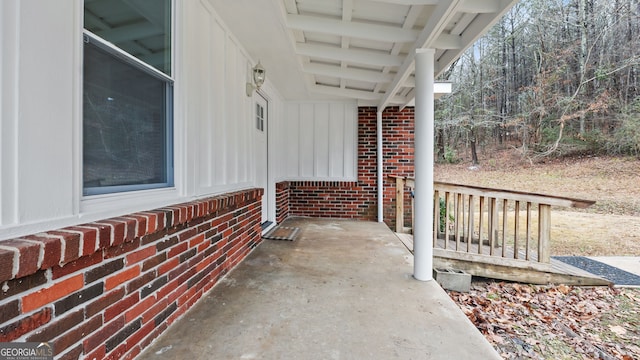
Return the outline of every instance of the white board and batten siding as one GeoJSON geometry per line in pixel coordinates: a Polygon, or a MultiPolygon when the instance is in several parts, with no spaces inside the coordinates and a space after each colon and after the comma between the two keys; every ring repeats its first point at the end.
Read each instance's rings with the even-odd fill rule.
{"type": "MultiPolygon", "coordinates": [[[[206,0],[175,0],[174,61],[174,151],[175,187],[171,188],[88,197],[82,197],[82,0],[7,0],[0,3],[0,239],[4,239],[182,202],[197,198],[255,186],[254,125],[254,101],[244,93],[251,66],[255,63],[206,0]]],[[[261,91],[268,98],[270,118],[283,116],[283,101],[268,80],[261,91]]],[[[270,152],[270,161],[277,154],[270,152]]]]}
{"type": "Polygon", "coordinates": [[[76,191],[79,185],[79,138],[80,130],[78,120],[81,107],[81,69],[78,65],[81,54],[82,38],[81,33],[82,25],[77,2],[72,0],[50,1],[4,1],[0,2],[0,223],[0,229],[25,224],[67,220],[78,212],[80,193],[76,191]]]}
{"type": "MultiPolygon", "coordinates": [[[[185,66],[181,68],[184,79],[184,101],[188,113],[184,115],[191,121],[187,127],[189,148],[194,161],[188,164],[193,167],[187,173],[195,175],[187,179],[189,191],[199,195],[204,195],[229,191],[254,185],[255,178],[254,147],[255,141],[254,102],[253,97],[246,97],[245,87],[253,62],[206,1],[185,1],[185,18],[190,19],[185,24],[182,44],[185,56],[183,60],[185,66]]],[[[280,101],[278,95],[272,90],[273,103],[280,101]]]]}
{"type": "Polygon", "coordinates": [[[285,102],[285,113],[278,126],[277,135],[280,139],[279,144],[279,178],[283,180],[341,181],[357,181],[357,104],[353,102],[285,102]]]}

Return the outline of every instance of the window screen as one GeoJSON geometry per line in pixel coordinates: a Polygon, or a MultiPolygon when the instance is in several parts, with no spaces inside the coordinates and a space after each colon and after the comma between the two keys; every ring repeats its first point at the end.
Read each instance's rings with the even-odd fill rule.
{"type": "Polygon", "coordinates": [[[90,195],[173,186],[173,138],[172,125],[173,81],[169,76],[171,67],[169,34],[170,24],[166,23],[170,17],[170,1],[154,0],[132,0],[124,2],[116,1],[85,1],[85,26],[89,31],[85,32],[83,79],[83,175],[84,195],[90,195]]]}

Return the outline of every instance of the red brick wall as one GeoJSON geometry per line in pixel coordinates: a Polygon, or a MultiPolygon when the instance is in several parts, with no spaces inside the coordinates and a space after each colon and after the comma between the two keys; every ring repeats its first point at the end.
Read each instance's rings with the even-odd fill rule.
{"type": "Polygon", "coordinates": [[[282,182],[277,184],[276,185],[276,222],[281,223],[289,217],[290,213],[290,209],[289,186],[289,182],[282,182]]]}
{"type": "MultiPolygon", "coordinates": [[[[384,189],[384,217],[385,223],[395,230],[396,202],[396,188],[395,179],[389,178],[390,175],[414,177],[414,108],[406,108],[401,111],[397,108],[391,108],[383,113],[383,146],[384,150],[383,155],[384,189]]],[[[411,201],[409,189],[405,188],[404,206],[405,212],[405,226],[410,226],[411,214],[411,201]]]]}
{"type": "Polygon", "coordinates": [[[225,274],[242,260],[261,240],[261,207],[262,189],[253,189],[168,207],[0,242],[0,342],[21,341],[53,343],[58,359],[90,358],[103,359],[132,358],[186,311],[225,274]]]}
{"type": "Polygon", "coordinates": [[[377,215],[375,199],[367,195],[372,189],[365,190],[366,185],[359,182],[336,182],[316,181],[290,182],[290,215],[317,217],[352,219],[375,220],[377,215]]]}
{"type": "MultiPolygon", "coordinates": [[[[377,116],[375,107],[360,107],[358,111],[358,182],[294,181],[288,183],[289,215],[300,216],[358,219],[373,221],[377,221],[377,145],[376,128],[377,116]]],[[[392,228],[395,228],[395,181],[387,177],[390,175],[414,176],[413,166],[414,144],[414,108],[406,108],[401,111],[397,108],[390,108],[383,112],[383,154],[384,192],[384,222],[392,228]]],[[[405,198],[406,218],[409,219],[410,200],[408,190],[405,198]]]]}

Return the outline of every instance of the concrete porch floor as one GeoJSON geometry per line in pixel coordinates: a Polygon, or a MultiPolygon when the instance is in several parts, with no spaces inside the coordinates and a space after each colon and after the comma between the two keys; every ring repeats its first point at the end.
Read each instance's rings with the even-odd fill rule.
{"type": "Polygon", "coordinates": [[[266,240],[189,311],[150,346],[138,359],[419,359],[501,359],[495,351],[435,281],[421,282],[412,278],[413,257],[391,230],[379,223],[322,219],[290,218],[282,225],[301,228],[296,241],[266,240]]]}

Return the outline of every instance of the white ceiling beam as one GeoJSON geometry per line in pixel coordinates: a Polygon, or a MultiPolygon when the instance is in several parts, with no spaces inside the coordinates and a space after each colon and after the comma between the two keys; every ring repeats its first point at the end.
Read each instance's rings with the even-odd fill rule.
{"type": "Polygon", "coordinates": [[[461,49],[463,45],[462,44],[461,37],[459,36],[448,34],[441,34],[433,43],[432,47],[439,49],[461,49]]]}
{"type": "Polygon", "coordinates": [[[500,0],[466,0],[462,5],[459,10],[466,13],[497,13],[500,9],[500,0]]]}
{"type": "Polygon", "coordinates": [[[394,43],[397,42],[413,42],[417,39],[418,31],[407,29],[391,26],[344,21],[340,20],[303,15],[298,15],[288,14],[286,18],[286,25],[291,29],[313,32],[364,39],[394,43]]]}
{"type": "MultiPolygon", "coordinates": [[[[365,101],[378,101],[382,98],[382,94],[364,90],[346,89],[323,85],[316,85],[311,86],[310,91],[316,93],[330,96],[341,97],[354,98],[365,101]]],[[[406,97],[402,96],[394,96],[389,100],[389,104],[408,106],[411,106],[414,96],[414,89],[412,89],[406,97]]],[[[451,92],[451,83],[434,83],[434,91],[437,99],[443,95],[451,92]]]]}
{"type": "Polygon", "coordinates": [[[380,104],[379,109],[384,109],[387,105],[392,97],[394,97],[398,91],[403,85],[414,69],[415,50],[419,48],[427,48],[432,47],[434,42],[444,30],[447,24],[456,14],[458,9],[462,4],[462,0],[456,0],[446,1],[442,0],[433,12],[419,36],[418,40],[416,41],[407,55],[402,66],[401,66],[392,83],[385,93],[380,104]]]}
{"type": "Polygon", "coordinates": [[[348,79],[374,83],[387,83],[393,81],[393,76],[390,74],[385,74],[381,72],[369,70],[358,69],[329,65],[313,63],[303,65],[303,71],[316,75],[348,79]]]}
{"type": "Polygon", "coordinates": [[[469,25],[475,18],[478,14],[465,13],[462,17],[455,25],[452,29],[451,28],[450,34],[457,35],[461,35],[462,33],[469,25]]]}
{"type": "Polygon", "coordinates": [[[366,50],[352,49],[344,49],[332,46],[322,45],[316,45],[304,43],[297,43],[295,50],[298,55],[306,56],[330,60],[341,61],[346,61],[351,63],[375,66],[400,66],[402,63],[402,57],[395,56],[380,52],[366,50]]]}
{"type": "Polygon", "coordinates": [[[322,85],[313,85],[310,89],[311,92],[332,96],[341,97],[354,98],[364,100],[372,100],[379,101],[381,97],[381,93],[376,93],[369,91],[349,89],[341,89],[341,88],[322,85]]]}
{"type": "MultiPolygon", "coordinates": [[[[348,22],[352,20],[353,12],[353,0],[343,0],[342,9],[342,21],[348,22]]],[[[342,37],[341,42],[341,47],[344,49],[348,49],[350,44],[350,37],[342,37]]],[[[340,88],[346,88],[346,83],[345,79],[340,79],[340,88]]],[[[347,63],[343,61],[340,65],[343,69],[347,68],[347,63]]]]}
{"type": "Polygon", "coordinates": [[[413,88],[416,86],[415,75],[410,75],[405,81],[403,87],[413,88]]]}
{"type": "Polygon", "coordinates": [[[409,6],[418,5],[437,5],[439,2],[439,0],[370,0],[372,1],[391,4],[398,5],[405,5],[409,6]]]}
{"type": "MultiPolygon", "coordinates": [[[[406,29],[410,29],[414,27],[419,17],[421,16],[423,8],[418,6],[411,6],[406,16],[402,27],[406,29]]],[[[399,43],[394,44],[390,53],[392,55],[398,55],[402,49],[404,44],[399,43]]],[[[374,92],[381,92],[382,84],[379,84],[375,87],[374,92]]],[[[391,67],[384,67],[383,72],[387,73],[391,71],[391,67]]]]}
{"type": "MultiPolygon", "coordinates": [[[[498,12],[500,5],[500,0],[465,0],[459,10],[460,12],[479,13],[489,13],[498,12]]],[[[373,1],[397,5],[416,6],[430,6],[437,5],[441,2],[438,0],[371,0],[373,1]]]]}

